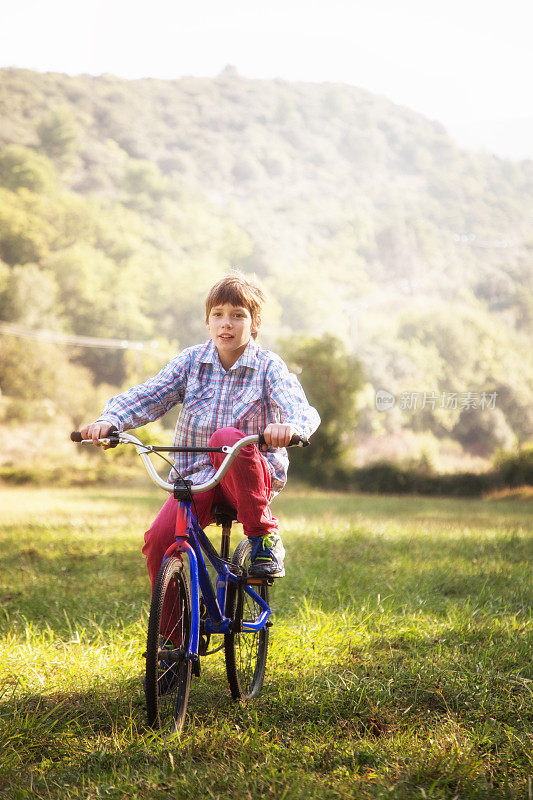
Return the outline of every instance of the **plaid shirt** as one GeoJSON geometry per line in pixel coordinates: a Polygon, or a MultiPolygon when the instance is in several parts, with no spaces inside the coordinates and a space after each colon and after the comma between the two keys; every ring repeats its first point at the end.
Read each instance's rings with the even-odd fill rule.
{"type": "MultiPolygon", "coordinates": [[[[259,347],[252,338],[238,361],[226,372],[221,365],[216,348],[212,340],[185,350],[172,360],[154,377],[109,400],[99,420],[114,424],[120,430],[135,428],[157,419],[179,402],[183,405],[176,426],[172,444],[183,446],[206,446],[215,430],[225,427],[235,427],[247,434],[258,434],[271,422],[281,422],[292,425],[298,433],[309,437],[320,424],[319,414],[308,403],[301,385],[279,356],[259,347]]],[[[177,471],[195,484],[204,483],[216,473],[206,453],[177,453],[174,462],[177,471]]],[[[279,492],[286,483],[288,459],[286,448],[270,448],[265,454],[272,477],[272,494],[279,492]]],[[[169,480],[174,480],[176,476],[172,469],[169,480]]]]}

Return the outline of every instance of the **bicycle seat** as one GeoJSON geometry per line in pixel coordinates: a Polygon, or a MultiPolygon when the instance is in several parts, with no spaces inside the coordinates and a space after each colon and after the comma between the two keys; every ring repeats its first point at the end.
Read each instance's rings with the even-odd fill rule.
{"type": "Polygon", "coordinates": [[[219,503],[212,507],[211,512],[212,513],[217,525],[231,525],[232,522],[237,521],[237,511],[229,505],[219,503]]]}

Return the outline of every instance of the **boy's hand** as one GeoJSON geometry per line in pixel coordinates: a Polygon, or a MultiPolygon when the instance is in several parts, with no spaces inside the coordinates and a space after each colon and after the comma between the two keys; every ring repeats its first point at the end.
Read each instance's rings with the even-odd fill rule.
{"type": "Polygon", "coordinates": [[[92,439],[94,444],[99,447],[102,446],[106,449],[108,449],[109,445],[102,445],[97,439],[105,438],[107,434],[112,426],[111,423],[105,422],[94,422],[80,429],[80,432],[83,439],[92,439]]]}
{"type": "Polygon", "coordinates": [[[270,423],[263,432],[263,436],[267,446],[276,448],[289,446],[288,445],[292,437],[297,431],[291,425],[279,423],[270,423]]]}

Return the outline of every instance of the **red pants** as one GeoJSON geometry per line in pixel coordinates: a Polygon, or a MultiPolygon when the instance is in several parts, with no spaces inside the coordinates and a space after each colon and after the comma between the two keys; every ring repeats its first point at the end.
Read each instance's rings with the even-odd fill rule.
{"type": "MultiPolygon", "coordinates": [[[[246,535],[252,537],[261,536],[279,529],[278,520],[273,517],[268,504],[271,488],[271,479],[266,460],[254,444],[249,444],[242,449],[219,484],[214,489],[194,495],[200,525],[203,529],[214,520],[211,511],[213,505],[225,502],[236,509],[238,519],[242,524],[246,535]]],[[[175,534],[177,501],[171,495],[162,507],[151,527],[145,534],[145,543],[142,550],[146,557],[149,576],[153,587],[165,552],[174,540],[175,534]]],[[[231,446],[246,435],[235,428],[228,427],[217,430],[210,439],[209,446],[217,447],[225,445],[231,446]]],[[[226,455],[222,453],[210,453],[209,457],[214,467],[218,468],[226,455]]]]}

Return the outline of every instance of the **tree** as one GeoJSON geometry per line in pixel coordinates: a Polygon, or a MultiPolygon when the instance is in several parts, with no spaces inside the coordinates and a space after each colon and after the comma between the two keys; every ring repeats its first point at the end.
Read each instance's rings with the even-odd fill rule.
{"type": "Polygon", "coordinates": [[[363,385],[363,377],[361,365],[353,355],[349,354],[340,340],[328,333],[318,338],[302,337],[282,342],[282,349],[289,366],[300,373],[299,377],[309,401],[318,411],[321,417],[321,424],[317,432],[313,435],[312,446],[301,452],[295,452],[291,460],[294,470],[304,477],[318,481],[332,476],[336,468],[342,465],[352,440],[356,421],[356,395],[363,385]]]}
{"type": "Polygon", "coordinates": [[[14,191],[21,188],[25,188],[37,193],[52,193],[56,188],[56,176],[54,168],[48,158],[26,147],[14,144],[6,146],[0,154],[0,185],[14,191]]]}
{"type": "Polygon", "coordinates": [[[477,409],[470,409],[462,411],[458,422],[452,432],[453,437],[457,439],[468,451],[476,455],[489,456],[498,448],[512,448],[516,443],[516,438],[501,409],[497,407],[483,410],[477,409]]]}
{"type": "Polygon", "coordinates": [[[162,174],[158,166],[150,161],[132,159],[126,166],[122,183],[126,196],[126,204],[141,210],[149,210],[155,201],[158,201],[172,193],[172,182],[162,174]]]}
{"type": "Polygon", "coordinates": [[[39,263],[45,258],[49,251],[49,243],[54,234],[53,228],[46,219],[39,196],[26,189],[20,189],[16,192],[12,192],[0,187],[0,258],[9,265],[22,264],[30,262],[39,263]]]}
{"type": "Polygon", "coordinates": [[[40,400],[49,400],[58,408],[73,418],[80,409],[85,410],[88,400],[92,400],[94,392],[93,382],[87,369],[70,363],[66,352],[63,347],[34,340],[22,339],[3,334],[0,338],[0,392],[6,396],[28,401],[40,400]]]}
{"type": "Polygon", "coordinates": [[[79,127],[70,110],[66,106],[52,111],[37,124],[37,132],[42,150],[51,158],[61,162],[69,159],[75,148],[79,134],[79,127]]]}
{"type": "Polygon", "coordinates": [[[27,264],[14,266],[5,277],[5,288],[0,287],[0,319],[16,322],[32,327],[43,327],[49,325],[54,319],[57,306],[57,285],[52,275],[42,270],[36,264],[27,264]]]}

